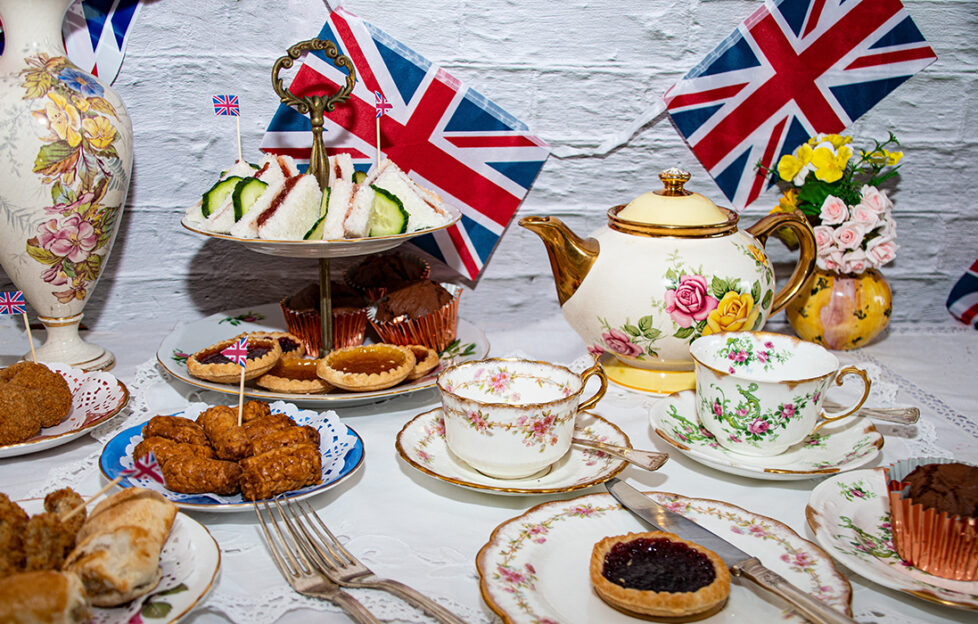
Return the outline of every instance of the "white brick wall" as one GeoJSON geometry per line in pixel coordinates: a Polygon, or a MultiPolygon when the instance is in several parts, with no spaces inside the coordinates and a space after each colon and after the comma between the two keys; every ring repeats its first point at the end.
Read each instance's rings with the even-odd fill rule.
{"type": "MultiPolygon", "coordinates": [[[[316,261],[276,258],[253,253],[225,241],[203,239],[179,227],[180,216],[236,156],[233,120],[213,117],[209,97],[215,93],[238,93],[242,103],[241,131],[245,154],[256,155],[263,131],[277,104],[269,79],[272,62],[291,44],[316,35],[327,13],[320,0],[146,0],[130,40],[126,59],[115,85],[128,107],[134,125],[136,153],[132,187],[113,255],[86,311],[87,324],[104,328],[142,317],[192,319],[223,309],[277,300],[317,277],[316,261]]],[[[517,116],[555,148],[565,152],[593,150],[606,136],[617,134],[759,5],[757,0],[349,0],[344,6],[442,65],[517,116]]],[[[971,0],[904,0],[910,12],[940,59],[896,90],[852,129],[857,137],[883,136],[890,127],[897,132],[907,156],[894,193],[901,248],[897,260],[884,269],[895,291],[894,324],[947,321],[944,299],[955,277],[978,256],[978,209],[972,200],[978,149],[974,129],[978,123],[978,2],[971,0]]],[[[583,235],[603,223],[606,208],[657,186],[657,171],[675,164],[693,171],[693,187],[720,202],[720,193],[665,116],[643,128],[627,145],[604,156],[549,159],[518,214],[557,214],[583,235]]],[[[461,315],[488,328],[554,315],[558,308],[544,248],[535,236],[514,224],[506,233],[477,289],[464,296],[461,315]]],[[[777,201],[773,192],[748,210],[743,220],[749,225],[777,201]]],[[[0,273],[0,288],[9,281],[0,273]]]]}

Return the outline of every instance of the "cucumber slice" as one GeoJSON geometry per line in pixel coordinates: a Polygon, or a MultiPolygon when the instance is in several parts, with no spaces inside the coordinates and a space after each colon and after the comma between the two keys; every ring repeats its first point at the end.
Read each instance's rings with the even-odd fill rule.
{"type": "Polygon", "coordinates": [[[219,208],[236,186],[243,178],[239,176],[231,176],[218,182],[202,195],[202,204],[201,209],[204,217],[209,217],[211,213],[219,208]]]}
{"type": "Polygon", "coordinates": [[[244,178],[237,183],[232,192],[232,200],[234,212],[234,218],[235,222],[239,221],[244,215],[264,192],[267,188],[268,184],[263,181],[253,177],[244,178]]]}
{"type": "Polygon", "coordinates": [[[320,213],[318,218],[311,228],[307,231],[303,237],[303,240],[323,240],[325,221],[327,211],[328,201],[330,192],[328,188],[324,190],[323,197],[321,201],[320,213]]]}
{"type": "Polygon", "coordinates": [[[372,185],[371,188],[375,191],[375,195],[368,224],[368,236],[387,236],[399,234],[406,232],[409,214],[404,208],[400,199],[385,189],[372,185]]]}
{"type": "Polygon", "coordinates": [[[352,177],[353,184],[358,184],[364,181],[367,177],[367,173],[359,170],[355,170],[352,177]]]}

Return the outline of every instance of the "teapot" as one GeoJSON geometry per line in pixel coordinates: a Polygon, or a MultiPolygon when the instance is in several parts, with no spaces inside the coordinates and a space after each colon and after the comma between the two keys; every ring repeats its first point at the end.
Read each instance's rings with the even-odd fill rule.
{"type": "Polygon", "coordinates": [[[691,175],[678,169],[667,169],[658,175],[665,188],[644,193],[628,204],[609,208],[607,224],[583,240],[556,217],[527,216],[518,223],[541,237],[547,249],[559,301],[566,320],[583,339],[592,355],[599,355],[608,378],[622,386],[667,394],[696,386],[689,345],[700,336],[727,331],[759,331],[771,315],[781,310],[798,294],[815,267],[816,247],[811,227],[799,213],[778,213],[766,216],[747,229],[738,229],[738,214],[684,188],[691,175]],[[799,257],[789,281],[776,292],[774,272],[764,248],[769,235],[782,228],[788,228],[799,240],[799,257]]]}

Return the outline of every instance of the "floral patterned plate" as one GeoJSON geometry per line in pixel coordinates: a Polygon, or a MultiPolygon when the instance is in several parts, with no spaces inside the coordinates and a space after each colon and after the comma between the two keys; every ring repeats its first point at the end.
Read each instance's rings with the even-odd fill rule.
{"type": "Polygon", "coordinates": [[[66,364],[51,363],[46,365],[64,377],[72,394],[72,408],[65,420],[57,426],[42,429],[40,433],[32,438],[23,442],[9,445],[0,445],[0,458],[12,457],[41,451],[64,444],[85,434],[119,414],[129,402],[129,392],[126,386],[111,374],[100,371],[89,372],[70,367],[66,364]]]}
{"type": "Polygon", "coordinates": [[[968,582],[946,579],[929,574],[904,563],[895,550],[892,539],[888,498],[882,468],[853,471],[824,480],[812,491],[806,511],[807,521],[819,544],[841,563],[855,572],[876,583],[934,603],[978,611],[978,581],[968,582]]]}
{"type": "MultiPolygon", "coordinates": [[[[497,527],[476,558],[481,593],[488,606],[506,622],[533,622],[537,624],[565,624],[599,622],[603,624],[633,623],[637,620],[609,607],[592,591],[588,568],[593,545],[605,537],[650,529],[607,494],[593,494],[567,500],[543,503],[497,527]]],[[[764,565],[785,577],[788,581],[841,611],[850,612],[851,587],[827,554],[782,523],[721,501],[690,498],[668,493],[652,492],[650,498],[689,518],[760,559],[764,565]]],[[[722,611],[703,622],[804,622],[802,618],[782,611],[782,603],[734,578],[728,602],[722,611]]]]}
{"type": "Polygon", "coordinates": [[[781,454],[771,457],[754,457],[732,452],[720,446],[712,434],[700,425],[696,409],[696,391],[683,391],[656,401],[650,409],[650,425],[662,439],[695,461],[731,474],[769,480],[798,480],[816,478],[857,468],[875,459],[883,445],[883,437],[868,419],[860,417],[837,424],[829,424],[781,454]]]}
{"type": "MultiPolygon", "coordinates": [[[[254,307],[223,311],[193,322],[179,325],[163,340],[156,354],[158,362],[171,375],[190,385],[234,396],[238,394],[238,384],[223,384],[210,382],[190,376],[186,366],[186,358],[195,351],[244,332],[261,331],[285,331],[286,327],[280,306],[275,302],[254,307]]],[[[352,405],[379,401],[435,387],[437,376],[448,363],[484,358],[488,354],[489,344],[484,332],[469,322],[459,318],[456,342],[452,344],[441,354],[442,364],[430,373],[422,378],[387,389],[365,392],[353,392],[337,391],[325,394],[294,394],[270,391],[248,384],[244,390],[244,396],[268,401],[283,400],[297,405],[318,406],[352,405]]]]}
{"type": "MultiPolygon", "coordinates": [[[[212,588],[221,565],[221,554],[218,544],[204,526],[184,513],[177,513],[168,538],[161,553],[160,562],[162,577],[158,586],[150,593],[123,606],[112,608],[93,608],[93,616],[86,624],[171,624],[179,621],[202,602],[212,588]]],[[[42,498],[18,502],[31,515],[44,511],[42,498]]]]}
{"type": "MultiPolygon", "coordinates": [[[[450,483],[475,490],[504,494],[541,494],[573,491],[601,483],[618,474],[627,466],[627,462],[613,458],[599,451],[572,446],[571,451],[542,473],[519,479],[502,479],[489,476],[474,469],[450,452],[446,444],[442,408],[437,408],[416,417],[407,423],[398,434],[396,440],[396,451],[409,465],[426,474],[450,483]]],[[[632,448],[627,435],[612,423],[592,413],[583,412],[577,415],[574,436],[632,448]]]]}

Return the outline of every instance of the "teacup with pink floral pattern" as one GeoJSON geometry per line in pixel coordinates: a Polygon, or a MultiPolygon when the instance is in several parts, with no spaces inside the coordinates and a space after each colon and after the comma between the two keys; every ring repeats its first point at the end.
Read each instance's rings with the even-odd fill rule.
{"type": "Polygon", "coordinates": [[[840,368],[839,360],[830,352],[817,344],[781,334],[761,332],[726,332],[701,337],[692,344],[691,350],[696,372],[696,409],[701,424],[714,435],[718,443],[731,451],[756,456],[770,456],[782,453],[828,422],[840,420],[856,414],[868,395],[871,384],[864,370],[851,366],[840,368]],[[825,395],[833,381],[839,386],[846,375],[858,375],[864,383],[864,391],[860,400],[851,408],[837,413],[826,413],[822,408],[825,395]]]}
{"type": "Polygon", "coordinates": [[[451,452],[480,472],[499,478],[522,478],[538,472],[551,465],[569,451],[577,412],[592,408],[605,393],[607,382],[601,367],[596,365],[580,374],[557,364],[517,359],[487,359],[461,363],[447,369],[438,376],[443,406],[446,444],[451,452]],[[587,400],[581,400],[586,382],[592,376],[599,377],[599,390],[587,400]]]}

